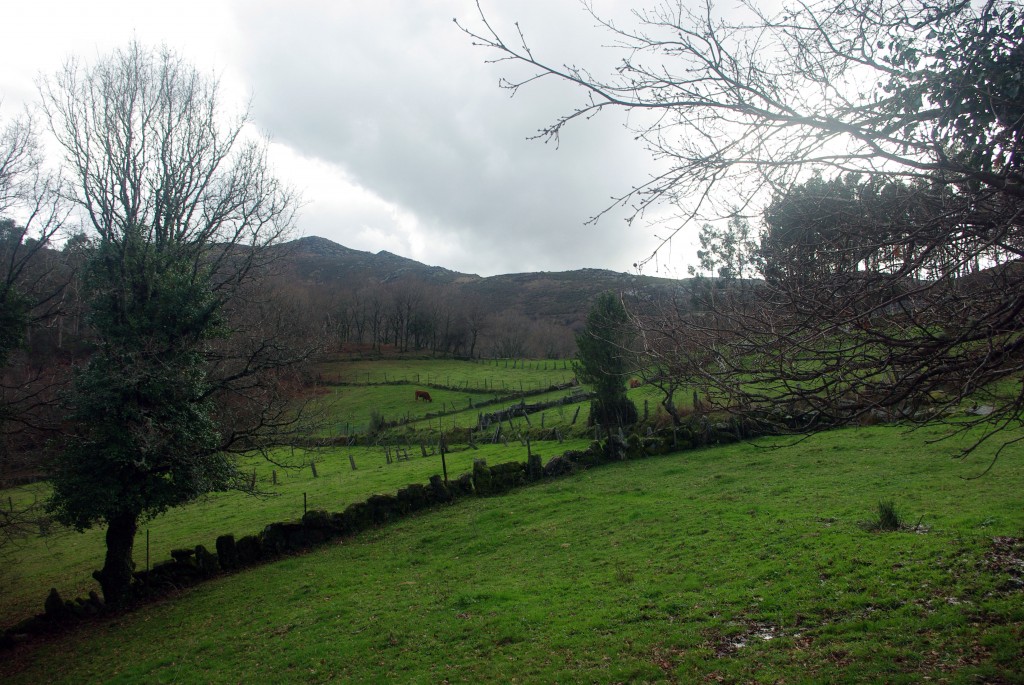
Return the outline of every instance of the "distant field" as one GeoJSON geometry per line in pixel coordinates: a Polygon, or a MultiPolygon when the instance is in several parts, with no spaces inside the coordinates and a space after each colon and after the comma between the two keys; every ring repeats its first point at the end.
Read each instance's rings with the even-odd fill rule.
{"type": "MultiPolygon", "coordinates": [[[[572,395],[572,390],[548,391],[551,386],[568,384],[574,377],[569,360],[483,360],[478,362],[447,360],[388,359],[375,361],[335,361],[322,366],[321,377],[326,385],[316,402],[328,416],[321,434],[325,437],[363,433],[368,429],[372,412],[380,414],[387,421],[408,421],[408,430],[436,432],[476,426],[480,413],[492,413],[523,401],[531,404],[550,401],[572,395]],[[416,400],[415,390],[428,388],[432,402],[416,400]]],[[[582,433],[589,417],[589,401],[550,409],[526,419],[517,416],[512,423],[517,428],[545,427],[582,433]]],[[[642,416],[645,408],[652,417],[659,413],[662,398],[658,390],[650,386],[642,386],[628,391],[642,416]]],[[[692,405],[691,396],[676,397],[676,404],[686,407],[692,405]]]]}
{"type": "Polygon", "coordinates": [[[446,387],[485,391],[530,392],[543,389],[551,385],[566,383],[574,378],[571,361],[564,360],[479,360],[409,359],[400,358],[366,361],[337,361],[324,364],[322,370],[323,379],[362,384],[400,382],[425,386],[442,385],[446,387]]]}
{"type": "MultiPolygon", "coordinates": [[[[958,445],[931,442],[941,431],[874,427],[824,433],[798,442],[773,439],[610,465],[494,498],[468,500],[311,553],[216,580],[166,601],[35,647],[13,652],[0,666],[4,683],[161,682],[704,682],[1021,682],[1024,659],[1024,595],[1018,582],[1024,530],[1024,466],[1018,449],[1007,453],[987,476],[969,481],[989,464],[984,453],[963,462],[949,458],[958,445]],[[865,529],[880,500],[892,500],[913,530],[880,534],[865,529]]],[[[348,472],[346,451],[324,461],[318,481],[300,471],[289,475],[288,494],[270,501],[276,515],[298,511],[297,493],[307,491],[317,506],[395,482],[420,481],[435,465],[424,459],[385,467],[367,450],[357,473],[348,472]]],[[[202,519],[218,529],[238,527],[239,500],[212,498],[202,519]]],[[[203,538],[197,526],[188,539],[203,538]]]]}
{"type": "MultiPolygon", "coordinates": [[[[570,362],[559,360],[492,360],[470,361],[397,358],[369,361],[335,361],[321,365],[320,378],[324,384],[323,393],[315,402],[328,416],[322,434],[327,437],[363,433],[368,429],[372,412],[376,412],[387,421],[399,420],[412,423],[411,429],[419,431],[436,427],[437,431],[475,426],[480,412],[492,412],[523,400],[534,402],[569,395],[569,391],[552,394],[546,393],[550,387],[571,382],[574,377],[570,362]],[[432,401],[416,400],[415,390],[428,390],[432,401]]],[[[585,425],[587,413],[582,418],[585,425]]]]}

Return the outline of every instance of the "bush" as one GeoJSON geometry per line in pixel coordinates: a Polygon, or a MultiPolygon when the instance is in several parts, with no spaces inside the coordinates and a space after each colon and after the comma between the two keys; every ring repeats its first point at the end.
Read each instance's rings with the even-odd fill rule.
{"type": "Polygon", "coordinates": [[[382,413],[376,409],[372,409],[370,413],[369,423],[367,431],[370,435],[375,435],[381,432],[386,426],[386,422],[382,413]]]}
{"type": "Polygon", "coordinates": [[[598,399],[591,402],[591,409],[587,425],[591,427],[596,424],[606,427],[613,426],[631,426],[637,423],[639,419],[639,413],[633,401],[625,397],[603,400],[598,399]]]}

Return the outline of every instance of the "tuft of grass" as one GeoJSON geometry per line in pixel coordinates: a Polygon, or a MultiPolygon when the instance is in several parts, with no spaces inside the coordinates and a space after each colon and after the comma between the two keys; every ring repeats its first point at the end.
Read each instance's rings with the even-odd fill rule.
{"type": "Polygon", "coordinates": [[[876,517],[864,524],[865,529],[876,532],[893,532],[901,530],[905,527],[903,518],[897,509],[893,500],[880,500],[878,503],[876,517]]]}

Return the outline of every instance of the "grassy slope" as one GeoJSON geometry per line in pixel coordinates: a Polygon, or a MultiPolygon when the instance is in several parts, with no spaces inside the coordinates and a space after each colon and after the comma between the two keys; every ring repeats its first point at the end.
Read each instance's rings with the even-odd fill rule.
{"type": "MultiPolygon", "coordinates": [[[[150,534],[151,562],[169,559],[169,550],[202,544],[212,551],[217,536],[232,532],[236,537],[260,531],[270,522],[298,519],[302,515],[304,495],[308,508],[341,511],[351,502],[363,500],[373,493],[392,493],[409,483],[426,483],[431,475],[442,473],[440,458],[434,455],[424,459],[417,448],[410,450],[411,460],[386,464],[382,448],[330,448],[311,453],[300,451],[278,455],[284,462],[303,463],[315,457],[318,477],[314,479],[310,467],[283,469],[258,459],[250,466],[257,471],[258,485],[267,495],[259,498],[237,493],[215,494],[189,506],[174,509],[141,526],[136,538],[135,559],[139,568],[145,568],[146,531],[150,534]],[[355,458],[357,471],[350,470],[349,454],[355,458]],[[272,471],[276,470],[278,485],[272,485],[272,471]]],[[[91,578],[91,571],[103,565],[103,530],[91,530],[81,534],[58,528],[49,537],[35,537],[18,544],[0,566],[0,628],[40,612],[49,587],[57,587],[64,597],[84,596],[98,585],[91,578]]],[[[481,445],[479,449],[449,453],[446,459],[450,477],[471,471],[473,458],[484,458],[490,465],[508,461],[527,461],[526,449],[515,441],[508,445],[481,445]]],[[[547,459],[566,449],[582,449],[589,443],[583,439],[561,443],[534,443],[532,450],[547,459]]],[[[23,497],[46,497],[44,486],[16,491],[23,497]]]]}
{"type": "Polygon", "coordinates": [[[464,502],[321,550],[209,583],[173,600],[15,654],[0,669],[6,682],[323,682],[342,681],[455,682],[776,681],[862,681],[917,682],[927,677],[955,682],[1022,680],[1024,594],[1006,589],[1007,573],[993,571],[986,558],[993,536],[1022,535],[1024,463],[1011,454],[982,480],[963,480],[983,466],[980,456],[967,463],[947,459],[952,446],[925,444],[928,433],[874,428],[832,432],[777,450],[741,445],[618,464],[495,498],[464,502]],[[860,526],[881,499],[894,499],[913,523],[922,517],[928,533],[867,533],[860,526]]]}
{"type": "Polygon", "coordinates": [[[563,360],[473,360],[396,358],[387,360],[341,361],[328,362],[322,365],[322,376],[327,379],[336,378],[345,382],[360,383],[404,382],[428,385],[436,384],[451,387],[466,387],[479,390],[492,389],[531,390],[569,381],[574,377],[572,362],[563,360]]]}

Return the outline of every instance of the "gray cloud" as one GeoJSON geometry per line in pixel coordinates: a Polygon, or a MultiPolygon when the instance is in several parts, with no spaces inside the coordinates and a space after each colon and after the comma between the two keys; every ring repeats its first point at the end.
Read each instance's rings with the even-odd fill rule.
{"type": "MultiPolygon", "coordinates": [[[[254,89],[256,123],[302,155],[336,164],[350,179],[415,217],[421,249],[405,239],[415,258],[462,270],[488,273],[601,266],[622,270],[646,253],[651,243],[643,229],[627,228],[618,210],[594,226],[583,226],[585,220],[608,205],[611,198],[645,179],[651,162],[614,113],[568,128],[559,148],[525,138],[582,99],[582,94],[554,81],[536,83],[513,98],[497,87],[497,78],[514,74],[512,65],[486,65],[488,55],[455,27],[453,17],[477,26],[474,4],[465,0],[423,3],[245,3],[237,7],[242,77],[254,89]]],[[[519,19],[535,49],[559,57],[610,59],[596,50],[601,40],[576,2],[506,4],[489,15],[502,30],[513,31],[512,22],[519,19]]],[[[404,236],[393,216],[318,212],[315,200],[307,212],[305,230],[343,242],[369,228],[396,236],[393,251],[402,251],[404,236]]]]}
{"type": "MultiPolygon", "coordinates": [[[[486,64],[493,55],[478,47],[451,22],[454,17],[479,28],[475,0],[385,0],[363,1],[181,0],[169,5],[116,0],[70,3],[59,0],[38,0],[11,7],[10,25],[18,27],[0,46],[0,101],[9,115],[34,98],[33,79],[53,72],[70,55],[91,61],[134,38],[154,46],[165,44],[202,69],[221,74],[226,106],[253,95],[253,124],[272,138],[281,174],[305,194],[308,202],[298,228],[307,235],[320,235],[357,249],[386,249],[429,263],[482,274],[595,266],[624,270],[654,247],[651,227],[624,225],[624,211],[613,212],[594,227],[583,223],[635,184],[643,182],[653,167],[649,156],[633,139],[617,112],[569,126],[558,149],[526,137],[582,101],[584,94],[556,81],[533,83],[514,98],[496,86],[499,78],[525,75],[511,63],[486,64]]],[[[519,20],[536,54],[553,63],[571,62],[605,73],[615,62],[615,53],[600,47],[609,40],[575,0],[482,0],[492,24],[510,38],[519,20]]],[[[636,3],[629,0],[594,0],[599,13],[623,13],[636,3]]]]}

